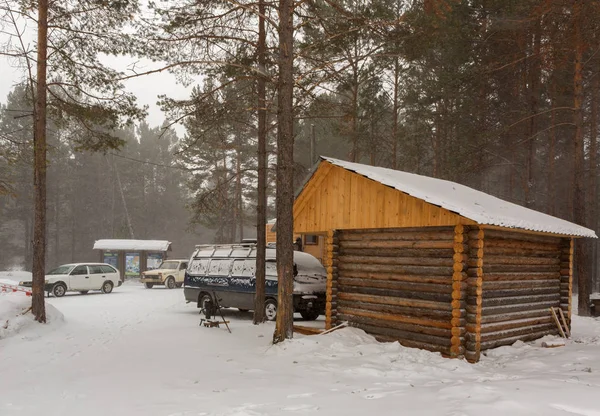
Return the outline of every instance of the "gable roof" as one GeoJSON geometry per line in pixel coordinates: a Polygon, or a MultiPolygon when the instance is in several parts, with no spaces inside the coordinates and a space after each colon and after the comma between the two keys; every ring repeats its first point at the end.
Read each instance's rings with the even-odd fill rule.
{"type": "Polygon", "coordinates": [[[429,203],[446,209],[483,225],[490,225],[573,236],[590,237],[597,237],[594,231],[570,222],[543,213],[508,202],[472,188],[453,182],[396,170],[349,162],[323,156],[322,159],[334,165],[355,173],[429,203]]]}
{"type": "Polygon", "coordinates": [[[96,240],[93,249],[108,250],[122,250],[145,251],[168,251],[170,248],[171,242],[164,240],[145,240],[123,239],[103,239],[99,240],[96,240]]]}

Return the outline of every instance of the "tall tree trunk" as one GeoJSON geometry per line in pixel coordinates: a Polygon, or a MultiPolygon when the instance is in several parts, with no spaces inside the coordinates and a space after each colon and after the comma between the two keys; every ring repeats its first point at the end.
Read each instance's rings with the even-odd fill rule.
{"type": "Polygon", "coordinates": [[[277,255],[278,287],[278,305],[275,331],[273,337],[273,342],[277,343],[293,337],[293,222],[293,173],[294,169],[293,150],[293,34],[293,0],[279,0],[279,63],[278,96],[277,176],[277,192],[276,196],[277,212],[277,241],[276,245],[277,255]]]}
{"type": "MultiPolygon", "coordinates": [[[[593,74],[591,93],[591,115],[590,148],[589,189],[589,220],[588,225],[597,231],[598,227],[598,222],[597,218],[598,208],[598,195],[597,190],[598,182],[597,177],[598,171],[597,167],[598,137],[598,93],[600,93],[600,81],[599,74],[593,74]]],[[[598,257],[598,249],[597,238],[589,242],[592,249],[592,266],[591,270],[592,280],[592,289],[597,289],[597,284],[595,288],[593,282],[597,282],[597,277],[598,265],[597,261],[598,257]]]]}
{"type": "MultiPolygon", "coordinates": [[[[574,173],[573,177],[574,199],[574,221],[579,224],[586,224],[586,203],[584,183],[585,179],[585,168],[583,134],[583,112],[582,108],[583,100],[583,43],[581,23],[582,17],[582,0],[574,0],[573,17],[574,26],[573,30],[575,43],[574,48],[575,53],[574,62],[574,89],[573,122],[575,127],[574,148],[574,173]]],[[[578,312],[580,316],[590,316],[590,310],[589,298],[591,293],[589,262],[589,252],[585,239],[576,239],[575,257],[578,285],[578,312]]]]}
{"type": "Polygon", "coordinates": [[[353,142],[352,159],[353,162],[359,162],[358,135],[358,95],[359,91],[358,84],[358,77],[355,73],[352,95],[352,117],[351,134],[353,142]]]}
{"type": "Polygon", "coordinates": [[[241,170],[241,156],[239,147],[236,152],[237,159],[236,160],[236,175],[237,201],[237,205],[239,233],[239,239],[241,242],[244,238],[244,232],[243,228],[244,224],[243,217],[243,200],[241,180],[242,175],[241,170]]]}
{"type": "Polygon", "coordinates": [[[35,201],[33,247],[32,282],[32,312],[37,322],[46,323],[44,292],[46,245],[46,172],[47,168],[46,157],[46,123],[47,87],[46,82],[48,11],[48,0],[39,0],[38,7],[37,70],[35,114],[34,145],[34,177],[35,201]]]}
{"type": "Polygon", "coordinates": [[[25,244],[25,258],[26,270],[30,270],[33,262],[32,258],[32,236],[31,217],[31,213],[29,208],[25,212],[26,217],[24,218],[25,244]]]}
{"type": "Polygon", "coordinates": [[[555,170],[556,140],[556,81],[553,75],[551,82],[551,119],[550,142],[550,146],[548,154],[548,164],[549,168],[548,175],[548,181],[549,185],[548,189],[549,197],[549,214],[556,215],[556,187],[555,178],[556,174],[555,170]]]}
{"type": "Polygon", "coordinates": [[[539,105],[541,93],[541,65],[540,61],[541,57],[541,23],[539,17],[534,24],[533,39],[533,57],[529,66],[529,110],[530,114],[529,127],[526,139],[527,141],[526,179],[525,194],[525,202],[527,207],[533,207],[535,198],[531,196],[531,191],[534,187],[534,172],[536,136],[538,127],[538,116],[536,115],[539,111],[539,105]]]}
{"type": "Polygon", "coordinates": [[[395,58],[394,63],[394,80],[393,103],[393,107],[392,114],[393,118],[392,133],[392,144],[393,142],[392,151],[393,152],[392,159],[392,168],[397,170],[398,166],[397,156],[398,148],[398,118],[399,106],[398,102],[399,98],[400,80],[400,69],[399,58],[395,58]]]}
{"type": "Polygon", "coordinates": [[[121,198],[126,217],[127,224],[130,238],[133,239],[135,238],[131,219],[124,194],[122,183],[121,181],[119,172],[118,167],[115,166],[115,170],[117,179],[117,183],[119,188],[121,198]]]}
{"type": "Polygon", "coordinates": [[[264,0],[259,0],[259,30],[258,53],[259,74],[257,82],[258,104],[258,164],[257,179],[258,183],[257,196],[257,222],[256,220],[257,234],[256,273],[256,290],[255,294],[253,323],[258,324],[264,322],[265,318],[264,310],[265,296],[265,272],[266,250],[266,206],[267,202],[266,191],[266,141],[267,137],[266,118],[267,113],[266,104],[266,79],[264,75],[266,72],[266,50],[265,11],[265,4],[264,0]]]}
{"type": "Polygon", "coordinates": [[[55,221],[54,256],[54,264],[56,265],[60,264],[60,191],[59,182],[60,181],[56,180],[55,193],[55,206],[54,212],[55,216],[54,223],[55,221]]]}

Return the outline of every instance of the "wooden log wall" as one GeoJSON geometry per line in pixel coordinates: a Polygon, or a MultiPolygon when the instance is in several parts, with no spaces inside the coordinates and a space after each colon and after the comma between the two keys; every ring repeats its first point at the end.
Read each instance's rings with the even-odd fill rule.
{"type": "Polygon", "coordinates": [[[569,328],[571,327],[572,299],[573,266],[573,252],[574,238],[563,238],[561,241],[561,254],[560,258],[561,262],[560,279],[561,296],[560,305],[566,317],[569,328]]]}
{"type": "Polygon", "coordinates": [[[339,246],[338,233],[334,231],[329,231],[325,240],[325,248],[324,265],[327,271],[326,302],[326,329],[329,329],[337,325],[337,295],[338,289],[337,285],[338,275],[338,264],[339,246]]]}
{"type": "Polygon", "coordinates": [[[476,261],[468,261],[467,275],[468,275],[467,283],[468,293],[466,310],[467,308],[466,343],[465,358],[471,362],[477,362],[480,358],[481,348],[481,320],[483,285],[483,264],[484,242],[484,231],[479,227],[472,227],[467,234],[468,249],[467,254],[469,258],[476,261]]]}
{"type": "Polygon", "coordinates": [[[565,252],[564,243],[557,237],[530,234],[489,229],[474,229],[468,232],[469,255],[468,264],[467,330],[469,335],[466,342],[467,358],[473,361],[479,360],[479,353],[487,349],[511,344],[518,340],[526,341],[535,339],[547,334],[558,334],[558,330],[548,308],[561,306],[561,276],[566,275],[567,271],[561,271],[565,264],[562,260],[565,252]]]}
{"type": "Polygon", "coordinates": [[[337,267],[332,267],[331,290],[330,323],[345,321],[366,331],[382,341],[398,341],[403,345],[437,351],[449,356],[460,356],[463,352],[467,288],[465,284],[467,259],[464,255],[463,229],[451,226],[410,228],[357,230],[340,230],[332,241],[333,262],[337,267]]]}
{"type": "Polygon", "coordinates": [[[466,320],[467,276],[466,272],[468,259],[465,232],[465,227],[459,223],[454,229],[454,254],[453,259],[454,261],[452,279],[452,316],[451,323],[452,327],[451,350],[451,356],[456,357],[462,357],[465,353],[466,320]]]}

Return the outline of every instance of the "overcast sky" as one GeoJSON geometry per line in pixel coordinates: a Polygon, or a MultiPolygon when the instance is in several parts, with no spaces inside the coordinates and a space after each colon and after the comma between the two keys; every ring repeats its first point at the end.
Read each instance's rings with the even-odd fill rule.
{"type": "MultiPolygon", "coordinates": [[[[161,125],[165,119],[164,115],[156,104],[158,95],[165,94],[172,98],[188,98],[191,87],[187,88],[176,82],[176,78],[172,74],[166,73],[156,73],[131,79],[126,81],[126,86],[129,91],[136,95],[140,104],[149,106],[148,113],[148,121],[151,126],[161,125]]],[[[5,104],[8,93],[14,88],[15,84],[21,82],[24,78],[23,70],[14,66],[15,64],[3,57],[0,57],[0,103],[5,104]]],[[[133,60],[123,57],[111,57],[107,62],[116,69],[126,71],[127,67],[133,60]]],[[[141,61],[136,63],[136,69],[138,73],[152,69],[159,68],[159,64],[141,61]]],[[[182,126],[176,126],[177,133],[181,136],[184,130],[182,126]]]]}

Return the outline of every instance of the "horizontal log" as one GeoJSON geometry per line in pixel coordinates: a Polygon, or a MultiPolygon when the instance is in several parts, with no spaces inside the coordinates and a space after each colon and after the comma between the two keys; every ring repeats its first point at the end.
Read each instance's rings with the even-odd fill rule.
{"type": "Polygon", "coordinates": [[[539,273],[546,272],[550,273],[555,272],[559,272],[559,268],[558,265],[524,265],[502,264],[490,264],[486,263],[484,258],[484,263],[482,268],[484,274],[491,273],[539,273]]]}
{"type": "Polygon", "coordinates": [[[442,311],[444,310],[451,311],[452,307],[451,303],[445,302],[427,301],[416,299],[401,298],[392,296],[386,296],[352,293],[338,292],[338,302],[341,302],[342,300],[353,301],[400,306],[430,309],[442,311]]]}
{"type": "MultiPolygon", "coordinates": [[[[551,294],[560,294],[560,289],[557,286],[553,287],[522,288],[507,289],[497,290],[483,290],[482,295],[484,300],[486,299],[499,298],[516,297],[529,296],[551,294]]],[[[472,296],[477,294],[475,287],[468,287],[467,293],[472,296]]]]}
{"type": "MultiPolygon", "coordinates": [[[[561,258],[561,251],[557,250],[555,251],[548,251],[532,250],[520,248],[506,247],[489,247],[485,246],[483,250],[485,256],[512,256],[533,257],[556,258],[561,258]]],[[[479,249],[476,248],[471,248],[470,252],[475,258],[479,249]]]]}
{"type": "Polygon", "coordinates": [[[356,326],[356,324],[374,326],[398,330],[412,333],[410,339],[422,341],[426,342],[429,338],[425,337],[419,338],[419,334],[427,336],[441,337],[449,341],[452,336],[451,329],[434,327],[404,322],[399,320],[397,321],[374,318],[370,316],[365,316],[349,313],[348,314],[345,309],[338,312],[338,318],[344,321],[348,321],[352,326],[356,326]]]}
{"type": "MultiPolygon", "coordinates": [[[[349,301],[340,299],[338,303],[339,307],[344,307],[357,308],[371,311],[377,313],[386,313],[391,314],[412,316],[450,322],[455,314],[455,310],[440,310],[428,308],[421,308],[405,306],[399,306],[393,305],[354,301],[356,300],[349,301]]],[[[457,317],[466,317],[466,309],[461,310],[459,308],[456,312],[457,317]]]]}
{"type": "Polygon", "coordinates": [[[341,248],[339,252],[340,256],[345,255],[352,256],[356,255],[361,256],[401,257],[410,257],[433,258],[451,258],[454,253],[454,248],[440,249],[422,249],[400,248],[383,249],[361,248],[341,248]]]}
{"type": "MultiPolygon", "coordinates": [[[[533,272],[522,273],[514,272],[502,272],[500,273],[485,273],[485,280],[488,281],[530,280],[545,280],[556,279],[560,278],[560,273],[556,272],[541,272],[543,273],[533,272]]],[[[470,277],[478,277],[478,275],[474,269],[468,269],[466,274],[470,277]]]]}
{"type": "MultiPolygon", "coordinates": [[[[536,234],[532,234],[524,232],[514,232],[484,228],[484,237],[487,241],[487,239],[513,240],[547,244],[553,244],[558,246],[561,242],[561,237],[551,236],[547,236],[536,234]]],[[[469,232],[469,237],[471,234],[469,232]]]]}
{"type": "Polygon", "coordinates": [[[450,303],[452,300],[452,290],[450,290],[446,293],[441,293],[425,292],[410,290],[398,290],[365,286],[339,285],[339,292],[365,294],[370,295],[389,296],[410,299],[417,299],[429,301],[446,302],[450,303]]]}
{"type": "Polygon", "coordinates": [[[454,226],[429,226],[427,227],[408,227],[386,228],[379,228],[355,229],[339,230],[338,238],[343,238],[346,236],[356,234],[362,234],[366,232],[375,233],[390,233],[394,234],[399,233],[422,232],[424,231],[433,232],[454,231],[454,226]]]}
{"type": "Polygon", "coordinates": [[[338,268],[340,273],[350,271],[381,273],[389,273],[409,275],[422,275],[445,276],[451,277],[454,272],[454,267],[418,266],[398,266],[383,264],[363,264],[341,263],[338,268]]]}
{"type": "Polygon", "coordinates": [[[402,248],[425,249],[447,249],[454,248],[454,241],[421,241],[417,240],[413,241],[388,241],[385,240],[381,241],[340,241],[340,248],[402,248]]]}
{"type": "MultiPolygon", "coordinates": [[[[429,335],[413,333],[414,332],[404,331],[397,329],[382,327],[371,325],[352,322],[352,326],[359,328],[370,334],[388,337],[396,340],[403,345],[406,342],[410,342],[415,344],[436,347],[446,347],[448,351],[451,343],[451,342],[449,337],[437,337],[429,335]]],[[[422,348],[421,345],[417,348],[422,348]]]]}
{"type": "Polygon", "coordinates": [[[396,297],[408,299],[417,299],[430,301],[445,302],[451,303],[452,299],[452,292],[451,290],[446,293],[437,293],[403,290],[396,290],[363,286],[358,286],[344,285],[340,284],[338,288],[340,292],[373,295],[396,297]]]}
{"type": "MultiPolygon", "coordinates": [[[[488,255],[486,252],[483,259],[485,265],[559,265],[560,261],[558,258],[538,257],[512,256],[508,256],[488,255]]],[[[475,259],[471,259],[466,263],[471,267],[477,267],[473,264],[475,259]]]]}
{"type": "MultiPolygon", "coordinates": [[[[548,308],[544,308],[542,309],[525,310],[514,312],[504,313],[489,315],[483,315],[479,317],[479,323],[483,325],[491,323],[511,321],[525,319],[548,316],[549,312],[548,308]]],[[[477,315],[468,313],[466,317],[467,322],[471,324],[477,324],[477,315]]]]}
{"type": "Polygon", "coordinates": [[[454,271],[453,267],[416,266],[399,266],[375,264],[362,264],[340,263],[338,268],[340,272],[345,271],[379,272],[384,273],[390,273],[410,275],[426,275],[451,276],[454,271]]]}
{"type": "Polygon", "coordinates": [[[426,266],[433,266],[452,267],[454,263],[454,259],[452,257],[442,258],[437,258],[409,257],[392,257],[370,256],[355,256],[343,255],[339,257],[340,264],[370,264],[393,265],[403,265],[426,266]]]}
{"type": "Polygon", "coordinates": [[[380,280],[387,280],[407,282],[420,283],[445,284],[449,285],[453,282],[451,276],[421,275],[412,275],[392,273],[372,272],[341,270],[339,274],[338,280],[343,277],[348,278],[373,279],[380,280]]]}
{"type": "Polygon", "coordinates": [[[484,252],[487,248],[494,247],[515,248],[533,250],[546,251],[550,251],[554,252],[559,250],[558,244],[549,244],[521,241],[512,240],[494,239],[486,237],[484,241],[484,252]]]}
{"type": "Polygon", "coordinates": [[[450,294],[453,290],[453,286],[449,284],[451,281],[444,284],[413,283],[391,280],[365,279],[340,277],[338,281],[339,285],[348,286],[360,286],[405,291],[420,291],[425,292],[450,294]]]}
{"type": "Polygon", "coordinates": [[[382,342],[397,342],[405,347],[411,348],[415,348],[425,350],[432,352],[437,352],[442,354],[442,356],[451,356],[451,347],[434,345],[435,344],[430,344],[413,341],[404,340],[393,337],[371,333],[377,341],[382,342]]]}
{"type": "Polygon", "coordinates": [[[502,330],[494,332],[489,332],[481,335],[481,343],[483,344],[487,342],[499,340],[509,338],[518,337],[541,331],[545,331],[554,330],[558,334],[558,330],[555,323],[553,322],[546,322],[529,326],[521,327],[510,329],[502,330]]]}
{"type": "Polygon", "coordinates": [[[389,241],[410,240],[438,240],[445,241],[454,239],[454,230],[448,229],[435,231],[421,229],[417,230],[390,232],[391,231],[381,232],[374,232],[352,233],[344,234],[339,240],[340,242],[349,241],[366,241],[385,240],[389,241]]]}
{"type": "Polygon", "coordinates": [[[480,359],[480,352],[472,351],[467,349],[467,350],[464,351],[464,356],[467,361],[471,363],[475,363],[479,361],[480,359]]]}
{"type": "MultiPolygon", "coordinates": [[[[531,303],[556,301],[560,301],[560,295],[557,291],[557,293],[529,296],[520,296],[497,298],[487,298],[483,297],[481,300],[482,307],[486,307],[506,305],[531,303]]],[[[467,298],[467,304],[471,305],[476,304],[476,299],[472,297],[467,298]]]]}
{"type": "MultiPolygon", "coordinates": [[[[508,331],[514,329],[530,327],[545,324],[551,324],[555,323],[547,310],[546,316],[539,316],[528,318],[518,319],[506,321],[489,323],[482,323],[479,327],[480,332],[482,335],[482,339],[484,339],[484,334],[492,333],[493,332],[508,331]]],[[[470,327],[477,324],[468,324],[466,329],[470,332],[474,332],[474,327],[470,327]]]]}
{"type": "MultiPolygon", "coordinates": [[[[525,342],[532,341],[540,338],[546,335],[557,335],[558,330],[547,329],[545,330],[541,330],[524,335],[522,335],[491,341],[481,342],[480,347],[481,351],[502,346],[515,344],[514,343],[519,340],[525,342]]],[[[475,342],[467,340],[466,345],[467,350],[472,349],[470,350],[475,350],[475,342]]]]}
{"type": "MultiPolygon", "coordinates": [[[[482,285],[483,290],[517,289],[528,288],[551,287],[557,289],[562,286],[558,279],[530,280],[499,280],[489,281],[483,278],[482,285]]],[[[473,277],[467,280],[467,284],[475,287],[478,279],[473,277]]]]}
{"type": "MultiPolygon", "coordinates": [[[[531,303],[525,302],[508,305],[490,306],[482,307],[479,313],[480,313],[482,317],[500,315],[510,313],[526,311],[530,311],[553,307],[558,307],[560,303],[558,299],[550,299],[552,300],[531,303]]],[[[478,310],[477,305],[466,305],[467,315],[476,315],[478,310]]]]}

